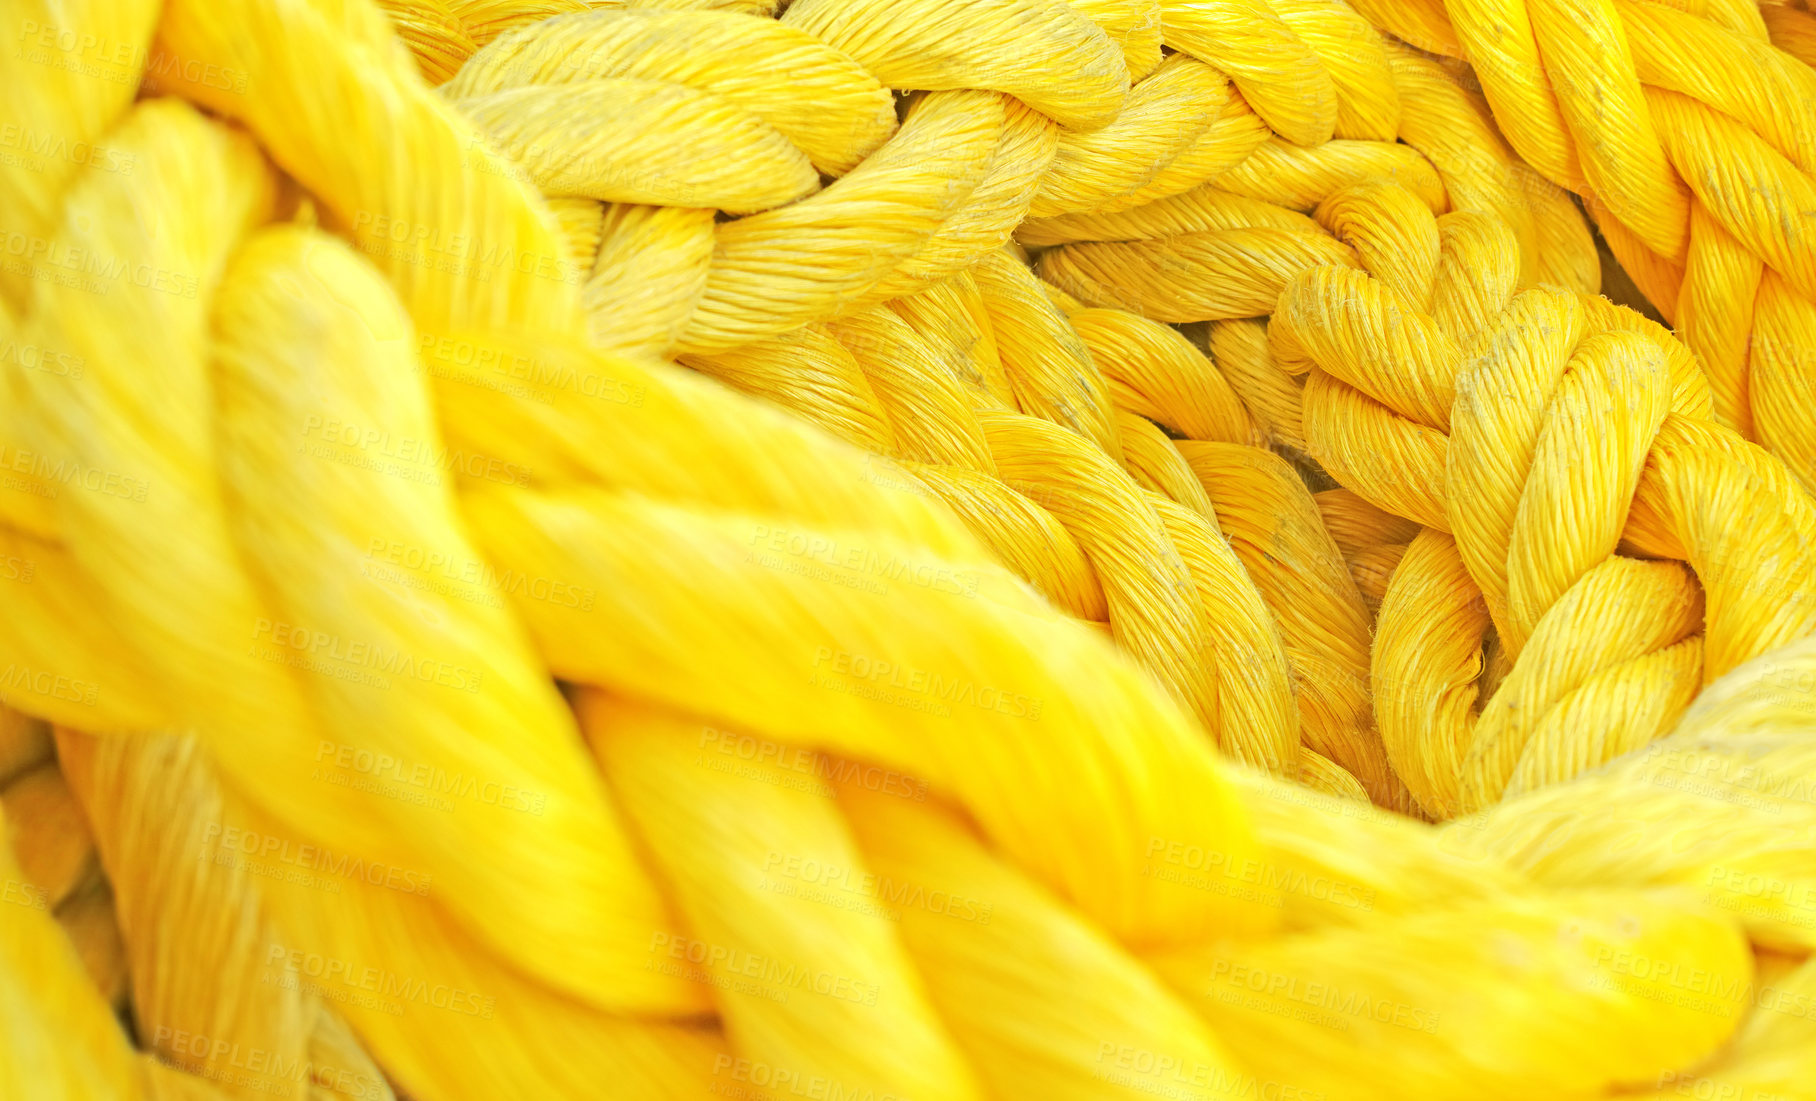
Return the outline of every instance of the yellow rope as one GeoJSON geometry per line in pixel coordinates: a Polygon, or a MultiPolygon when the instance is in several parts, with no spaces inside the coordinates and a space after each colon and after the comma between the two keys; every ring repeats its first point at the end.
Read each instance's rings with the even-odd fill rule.
{"type": "Polygon", "coordinates": [[[1541,288],[1518,294],[1506,230],[1464,212],[1435,220],[1412,196],[1381,184],[1333,199],[1359,221],[1393,225],[1394,249],[1376,252],[1368,272],[1336,267],[1302,273],[1286,289],[1270,336],[1279,359],[1311,368],[1303,400],[1309,451],[1333,474],[1375,504],[1426,526],[1400,562],[1382,602],[1373,660],[1381,730],[1396,768],[1428,811],[1444,816],[1476,810],[1505,794],[1560,781],[1644,745],[1668,729],[1701,685],[1756,655],[1816,630],[1816,510],[1783,465],[1711,421],[1708,389],[1693,357],[1658,326],[1600,300],[1541,288]],[[1495,646],[1479,715],[1473,712],[1485,630],[1493,622],[1495,646]],[[1687,562],[1701,584],[1680,564],[1616,556],[1622,538],[1633,549],[1687,562]],[[1743,529],[1723,518],[1731,509],[1749,518],[1743,529]]]}
{"type": "Polygon", "coordinates": [[[1805,1097],[1816,1076],[1816,816],[1816,556],[1807,227],[1810,13],[1736,3],[1468,9],[1408,0],[659,0],[28,0],[5,17],[0,337],[4,358],[0,775],[0,1094],[9,1097],[335,1097],[1396,1098],[1805,1097]],[[1582,192],[1613,250],[1685,340],[1600,298],[1593,238],[1563,189],[1582,192]]]}
{"type": "Polygon", "coordinates": [[[1704,363],[1719,420],[1769,448],[1810,488],[1816,487],[1816,426],[1808,414],[1813,391],[1808,350],[1816,336],[1816,260],[1808,213],[1816,208],[1816,123],[1807,107],[1816,94],[1811,15],[1792,6],[1719,0],[1678,6],[1616,0],[1581,3],[1456,1],[1445,5],[1455,33],[1413,43],[1469,60],[1512,146],[1545,177],[1582,195],[1623,266],[1704,363]]]}

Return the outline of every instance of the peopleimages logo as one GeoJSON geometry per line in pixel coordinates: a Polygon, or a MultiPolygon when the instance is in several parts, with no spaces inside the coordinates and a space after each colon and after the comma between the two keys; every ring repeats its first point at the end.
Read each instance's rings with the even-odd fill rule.
{"type": "Polygon", "coordinates": [[[945,707],[942,715],[950,714],[950,705],[959,704],[1016,718],[1038,720],[1044,701],[960,678],[949,678],[938,673],[822,646],[817,648],[814,663],[817,685],[862,696],[877,692],[899,692],[910,698],[945,707]]]}
{"type": "Polygon", "coordinates": [[[522,385],[504,391],[550,404],[554,392],[561,391],[618,405],[641,408],[647,393],[643,383],[584,368],[598,364],[577,357],[558,361],[522,355],[514,350],[468,339],[426,334],[419,341],[419,356],[433,368],[461,368],[495,376],[522,385]]]}
{"type": "Polygon", "coordinates": [[[1295,1017],[1346,1032],[1352,1019],[1364,1018],[1414,1031],[1436,1034],[1440,1018],[1435,1011],[1359,990],[1345,990],[1332,983],[1308,980],[1297,974],[1274,971],[1221,957],[1211,965],[1211,993],[1225,1004],[1278,1015],[1295,1017]]]}
{"type": "Polygon", "coordinates": [[[386,752],[321,739],[318,745],[316,761],[348,772],[421,790],[426,794],[461,798],[487,805],[534,814],[542,814],[547,804],[547,794],[492,780],[487,780],[422,762],[412,762],[386,752]]]}
{"type": "MultiPolygon", "coordinates": [[[[877,1005],[879,989],[875,984],[769,956],[753,954],[741,948],[717,945],[687,937],[658,931],[652,935],[648,950],[654,957],[664,956],[702,969],[706,974],[753,980],[758,984],[769,984],[771,992],[796,991],[809,992],[837,1000],[868,1006],[877,1005]]],[[[649,969],[686,978],[685,970],[662,967],[658,958],[649,969]]],[[[785,994],[770,1000],[787,1001],[785,994]]],[[[764,994],[760,988],[749,992],[764,994]]]]}
{"type": "MultiPolygon", "coordinates": [[[[132,173],[137,159],[132,153],[39,131],[16,123],[0,124],[0,151],[15,152],[18,157],[42,162],[59,161],[108,173],[126,175],[132,173]]],[[[26,166],[41,170],[41,164],[26,166]]],[[[0,152],[0,160],[4,159],[6,153],[0,152]]]]}
{"type": "MultiPolygon", "coordinates": [[[[479,672],[432,659],[418,658],[404,651],[269,619],[261,618],[256,621],[253,639],[276,647],[279,654],[287,650],[316,663],[331,662],[335,665],[320,666],[321,671],[330,672],[337,666],[345,670],[364,670],[476,693],[482,680],[479,672]]],[[[388,681],[373,686],[389,687],[388,681]]]]}
{"type": "Polygon", "coordinates": [[[225,856],[241,855],[324,873],[329,876],[356,881],[419,895],[428,895],[430,886],[430,875],[383,863],[350,856],[318,845],[299,843],[277,836],[211,822],[204,828],[202,857],[208,858],[210,848],[225,856]]]}
{"type": "Polygon", "coordinates": [[[993,915],[993,904],[953,892],[874,873],[858,871],[846,866],[772,851],[765,860],[764,870],[766,874],[824,890],[837,891],[875,901],[899,909],[915,909],[981,925],[989,924],[993,915]]]}
{"type": "Polygon", "coordinates": [[[85,359],[79,355],[38,345],[0,339],[0,363],[14,364],[24,369],[40,371],[50,375],[75,379],[82,379],[85,368],[85,359]]]}
{"type": "Polygon", "coordinates": [[[1112,1084],[1133,1088],[1152,1095],[1184,1101],[1208,1101],[1213,1098],[1253,1101],[1325,1101],[1323,1094],[1288,1083],[1258,1080],[1254,1076],[1239,1074],[1224,1066],[1185,1059],[1132,1045],[1103,1042],[1099,1045],[1097,1077],[1112,1084]]]}
{"type": "Polygon", "coordinates": [[[0,671],[0,700],[18,700],[20,692],[91,706],[97,702],[99,685],[43,670],[37,670],[15,663],[0,671]]]}
{"type": "Polygon", "coordinates": [[[1644,764],[1640,778],[1653,785],[1774,814],[1784,813],[1784,803],[1816,802],[1816,778],[1703,747],[1679,747],[1656,741],[1634,758],[1644,764]]]}
{"type": "Polygon", "coordinates": [[[1752,994],[1751,974],[1739,975],[1688,964],[1681,960],[1622,949],[1609,944],[1595,946],[1591,961],[1598,973],[1590,977],[1589,984],[1592,988],[1614,990],[1633,996],[1724,1016],[1752,994]]]}
{"type": "Polygon", "coordinates": [[[55,459],[40,452],[35,452],[0,443],[0,470],[22,474],[44,483],[42,496],[56,497],[54,486],[72,486],[105,495],[138,502],[146,501],[150,483],[120,473],[89,467],[74,459],[55,459]]]}
{"type": "Polygon", "coordinates": [[[371,255],[458,274],[471,274],[485,281],[496,271],[510,271],[577,286],[585,278],[583,270],[562,254],[517,250],[509,236],[503,244],[495,240],[481,241],[464,232],[445,232],[440,226],[410,222],[383,212],[360,210],[355,213],[352,229],[356,247],[371,255]]]}
{"type": "Polygon", "coordinates": [[[299,1086],[323,1087],[347,1097],[374,1100],[390,1095],[382,1080],[363,1070],[351,1070],[262,1048],[244,1046],[238,1040],[212,1038],[206,1035],[160,1025],[154,1031],[152,1048],[166,1058],[173,1058],[189,1073],[226,1085],[244,1086],[266,1094],[294,1094],[299,1086]]]}
{"type": "Polygon", "coordinates": [[[187,299],[197,299],[200,281],[194,276],[157,266],[145,261],[106,254],[65,241],[14,231],[0,234],[0,249],[12,270],[19,274],[103,295],[118,285],[156,291],[187,299]]]}
{"type": "Polygon", "coordinates": [[[767,767],[824,782],[810,790],[828,797],[836,796],[835,784],[848,784],[869,791],[919,802],[926,801],[928,786],[926,781],[882,766],[828,756],[808,747],[784,744],[753,736],[704,727],[699,739],[700,763],[720,771],[731,771],[738,763],[753,766],[748,776],[753,779],[766,779],[760,769],[767,767]]]}
{"type": "Polygon", "coordinates": [[[10,904],[46,912],[49,908],[47,892],[35,885],[22,880],[9,878],[0,882],[0,903],[10,904]]]}
{"type": "Polygon", "coordinates": [[[1750,897],[1778,902],[1793,908],[1816,909],[1816,884],[1797,878],[1787,879],[1761,873],[1751,868],[1738,868],[1716,865],[1710,869],[1709,885],[1750,897]]]}
{"type": "MultiPolygon", "coordinates": [[[[1251,858],[1232,863],[1224,850],[1151,837],[1147,849],[1148,860],[1207,876],[1214,874],[1238,883],[1260,887],[1276,895],[1292,894],[1355,909],[1372,909],[1376,896],[1375,889],[1251,858]]],[[[1194,882],[1190,877],[1178,880],[1190,884],[1194,882]]]]}
{"type": "Polygon", "coordinates": [[[318,953],[301,951],[274,942],[267,949],[267,967],[314,981],[331,990],[337,985],[401,1003],[410,1003],[491,1020],[495,1010],[495,998],[442,983],[434,983],[371,966],[364,966],[318,953]]]}
{"type": "Polygon", "coordinates": [[[849,1084],[822,1076],[721,1053],[716,1055],[710,1092],[739,1101],[768,1101],[777,1097],[803,1098],[809,1101],[910,1101],[901,1095],[864,1086],[849,1084]]]}
{"type": "Polygon", "coordinates": [[[771,568],[784,568],[829,580],[842,578],[871,582],[860,587],[879,594],[887,591],[884,581],[960,596],[976,596],[980,574],[971,570],[960,570],[941,562],[906,560],[865,545],[845,544],[822,533],[793,531],[758,525],[748,541],[751,550],[746,559],[771,568]]]}
{"type": "Polygon", "coordinates": [[[527,575],[511,569],[499,569],[483,558],[451,553],[444,549],[426,549],[398,541],[374,536],[369,543],[365,556],[372,564],[393,566],[468,588],[478,594],[502,594],[586,612],[592,610],[597,593],[593,588],[547,577],[527,575]]]}
{"type": "Polygon", "coordinates": [[[451,473],[507,485],[528,485],[530,480],[528,469],[512,462],[449,447],[431,439],[397,435],[382,429],[312,413],[305,418],[302,451],[324,458],[340,458],[343,462],[354,456],[392,462],[371,467],[382,472],[400,474],[428,484],[442,484],[436,473],[451,473]]]}

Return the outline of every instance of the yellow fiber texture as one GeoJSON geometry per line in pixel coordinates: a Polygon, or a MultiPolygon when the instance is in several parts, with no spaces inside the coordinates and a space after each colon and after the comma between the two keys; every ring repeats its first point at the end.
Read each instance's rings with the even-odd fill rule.
{"type": "Polygon", "coordinates": [[[1816,116],[1816,20],[1802,4],[1709,0],[1667,4],[1643,0],[1446,0],[1441,12],[1421,3],[1417,27],[1386,6],[1369,16],[1422,49],[1467,61],[1511,146],[1545,178],[1579,194],[1629,275],[1702,361],[1718,421],[1767,447],[1810,489],[1816,489],[1816,374],[1810,351],[1816,344],[1816,116]]]}
{"type": "Polygon", "coordinates": [[[1816,1099],[1816,16],[1736,0],[163,0],[14,0],[0,14],[0,958],[0,1099],[431,1101],[591,1097],[846,1101],[1816,1099]],[[1593,222],[1656,318],[1605,300],[1593,222]]]}

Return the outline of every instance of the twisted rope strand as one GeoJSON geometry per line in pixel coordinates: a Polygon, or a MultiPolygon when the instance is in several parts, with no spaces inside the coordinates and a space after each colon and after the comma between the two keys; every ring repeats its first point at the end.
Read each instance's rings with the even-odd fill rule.
{"type": "Polygon", "coordinates": [[[21,11],[38,43],[9,60],[27,122],[112,156],[0,173],[22,252],[0,291],[10,492],[0,493],[3,682],[0,730],[0,956],[0,1073],[8,1096],[173,1098],[623,1096],[1590,1098],[1800,1089],[1810,1076],[1808,900],[1816,507],[1801,485],[1807,267],[1791,212],[1805,205],[1809,126],[1776,106],[1809,95],[1795,19],[1727,1],[1680,12],[1620,1],[1469,12],[1369,0],[990,0],[681,0],[293,0],[130,7],[86,1],[21,11]],[[1559,186],[1583,189],[1607,239],[1691,343],[1599,298],[1588,229],[1559,186]],[[70,32],[77,55],[106,45],[107,66],[43,63],[70,32]],[[141,1057],[110,1016],[128,1003],[141,1057]]]}

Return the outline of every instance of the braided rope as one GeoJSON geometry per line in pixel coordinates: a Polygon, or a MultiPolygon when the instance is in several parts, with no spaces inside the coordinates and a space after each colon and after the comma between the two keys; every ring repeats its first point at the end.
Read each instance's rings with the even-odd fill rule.
{"type": "Polygon", "coordinates": [[[1287,286],[1270,333],[1276,358],[1309,372],[1303,404],[1309,450],[1331,473],[1371,503],[1425,526],[1410,542],[1383,596],[1373,660],[1379,722],[1391,759],[1426,811],[1442,816],[1473,811],[1508,795],[1569,778],[1646,744],[1670,729],[1700,686],[1757,655],[1816,630],[1816,563],[1809,559],[1816,509],[1782,464],[1711,421],[1707,386],[1690,353],[1656,325],[1598,299],[1548,288],[1518,292],[1505,229],[1466,212],[1435,219],[1409,192],[1366,184],[1330,203],[1395,230],[1395,248],[1376,251],[1365,271],[1332,267],[1303,273],[1287,286]],[[1647,561],[1614,553],[1622,547],[1681,562],[1647,561]],[[1732,508],[1750,518],[1744,531],[1723,519],[1732,508]],[[1484,656],[1484,634],[1492,622],[1495,652],[1484,656]]]}
{"type": "Polygon", "coordinates": [[[1813,390],[1808,348],[1816,337],[1816,275],[1807,214],[1816,208],[1816,127],[1808,106],[1816,97],[1816,24],[1800,6],[1725,2],[1667,5],[1635,0],[1511,3],[1456,0],[1439,13],[1424,5],[1417,25],[1384,6],[1369,16],[1424,50],[1467,60],[1514,149],[1549,180],[1580,194],[1627,273],[1705,364],[1719,421],[1767,447],[1809,487],[1816,486],[1816,425],[1808,415],[1813,390]]]}
{"type": "Polygon", "coordinates": [[[26,59],[31,118],[116,152],[135,172],[6,173],[30,259],[7,269],[5,335],[83,371],[8,370],[7,436],[30,472],[0,506],[7,557],[35,571],[0,633],[10,701],[62,727],[8,726],[5,882],[33,901],[0,919],[0,993],[8,1096],[390,1095],[389,1079],[412,1097],[805,1093],[856,1096],[1597,1097],[1634,1084],[1793,1088],[1809,1033],[1759,996],[1809,987],[1810,968],[1750,950],[1807,951],[1796,904],[1749,907],[1752,870],[1808,881],[1797,826],[1744,867],[1724,844],[1654,862],[1548,865],[1518,843],[1588,788],[1615,824],[1652,815],[1657,773],[1566,770],[1443,832],[1366,807],[1364,798],[1441,817],[1493,801],[1479,778],[1439,800],[1419,732],[1370,714],[1399,600],[1454,543],[1455,590],[1478,568],[1506,684],[1568,692],[1515,658],[1547,650],[1550,612],[1594,584],[1659,614],[1570,666],[1578,680],[1666,654],[1623,741],[1717,762],[1768,753],[1764,805],[1802,822],[1807,682],[1760,702],[1760,679],[1806,669],[1811,506],[1781,464],[1710,421],[1709,387],[1667,336],[1595,302],[1587,233],[1556,189],[1521,172],[1467,93],[1335,3],[822,2],[767,5],[396,4],[401,34],[364,3],[178,3],[124,13],[98,1],[55,26],[134,28],[122,83],[26,59]],[[1429,465],[1451,433],[1483,455],[1469,417],[1520,416],[1543,453],[1549,384],[1611,423],[1593,520],[1560,577],[1522,575],[1518,523],[1492,510],[1486,462],[1457,493],[1429,465]],[[1463,405],[1541,338],[1563,348],[1530,404],[1463,405]],[[1312,494],[1263,433],[1309,454],[1350,488],[1312,494]],[[1367,475],[1411,437],[1410,488],[1390,500],[1367,475]],[[106,1017],[124,968],[123,942],[143,1059],[106,1017]],[[1688,570],[1611,555],[1622,533],[1641,552],[1690,562],[1708,592],[1706,636],[1688,570]],[[798,414],[791,417],[634,354],[667,356],[798,414]],[[1327,417],[1345,387],[1395,416],[1327,417]],[[1208,357],[1160,321],[1210,321],[1208,357]],[[1582,316],[1554,333],[1529,322],[1533,303],[1582,316]],[[1466,536],[1451,504],[1514,534],[1466,536]],[[1003,246],[1018,224],[1043,278],[1003,246]],[[1385,600],[1371,674],[1369,597],[1385,600]],[[1729,507],[1778,526],[1724,527],[1729,507]]]}

